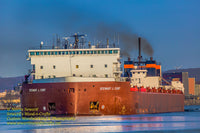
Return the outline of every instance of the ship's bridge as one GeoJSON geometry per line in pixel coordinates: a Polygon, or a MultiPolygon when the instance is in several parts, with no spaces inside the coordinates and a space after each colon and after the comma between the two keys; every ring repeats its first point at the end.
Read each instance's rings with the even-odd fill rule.
{"type": "Polygon", "coordinates": [[[32,73],[33,79],[41,79],[48,78],[65,77],[69,76],[80,77],[109,77],[120,78],[121,74],[120,67],[120,48],[98,48],[94,46],[90,47],[92,48],[80,49],[44,49],[28,50],[28,54],[29,54],[28,60],[30,60],[32,65],[32,73]]]}
{"type": "Polygon", "coordinates": [[[142,86],[146,88],[147,87],[151,87],[151,88],[153,87],[158,88],[160,85],[160,76],[147,76],[147,72],[149,71],[145,68],[141,68],[140,66],[134,66],[134,68],[130,71],[132,76],[131,79],[131,84],[132,88],[134,86],[142,87],[142,86]]]}

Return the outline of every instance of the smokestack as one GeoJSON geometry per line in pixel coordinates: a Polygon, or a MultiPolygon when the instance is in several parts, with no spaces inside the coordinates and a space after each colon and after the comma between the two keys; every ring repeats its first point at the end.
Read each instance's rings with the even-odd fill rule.
{"type": "Polygon", "coordinates": [[[139,53],[138,59],[139,61],[138,66],[140,66],[141,58],[142,60],[141,51],[141,37],[139,37],[138,40],[139,53]]]}
{"type": "Polygon", "coordinates": [[[128,61],[131,61],[130,57],[128,57],[128,61]]]}

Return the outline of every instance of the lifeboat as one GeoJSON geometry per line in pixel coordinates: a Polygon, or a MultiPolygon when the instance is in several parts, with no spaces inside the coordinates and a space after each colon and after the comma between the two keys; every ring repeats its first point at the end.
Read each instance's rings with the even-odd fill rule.
{"type": "Polygon", "coordinates": [[[130,88],[130,91],[138,91],[138,90],[137,86],[133,86],[133,88],[130,88]]]}
{"type": "Polygon", "coordinates": [[[140,88],[141,93],[142,92],[146,92],[146,87],[145,89],[142,85],[140,88]]]}

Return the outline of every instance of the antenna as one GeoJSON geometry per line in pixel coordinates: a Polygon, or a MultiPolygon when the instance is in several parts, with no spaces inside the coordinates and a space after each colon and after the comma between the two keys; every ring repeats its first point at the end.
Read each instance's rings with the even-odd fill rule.
{"type": "Polygon", "coordinates": [[[175,66],[175,69],[178,70],[182,68],[184,66],[182,65],[178,66],[175,66]]]}
{"type": "Polygon", "coordinates": [[[117,33],[114,33],[114,44],[115,42],[115,34],[117,33]]]}
{"type": "Polygon", "coordinates": [[[91,42],[89,40],[88,45],[90,49],[91,47],[91,42]]]}
{"type": "Polygon", "coordinates": [[[78,48],[79,38],[80,37],[85,36],[87,36],[83,34],[79,35],[76,33],[73,35],[69,37],[74,37],[75,39],[74,48],[77,49],[78,48]]]}
{"type": "Polygon", "coordinates": [[[94,38],[94,46],[95,44],[95,36],[94,38]]]}
{"type": "Polygon", "coordinates": [[[109,48],[109,39],[107,37],[107,48],[109,48]]]}
{"type": "Polygon", "coordinates": [[[118,48],[119,46],[119,32],[118,34],[118,48]]]}
{"type": "Polygon", "coordinates": [[[42,40],[40,44],[40,49],[42,49],[43,44],[44,44],[42,40]]]}
{"type": "Polygon", "coordinates": [[[60,38],[56,33],[57,43],[57,48],[61,47],[60,46],[60,38]]]}
{"type": "Polygon", "coordinates": [[[55,42],[55,35],[53,35],[53,40],[52,49],[54,49],[54,48],[55,44],[54,46],[55,42]]]}
{"type": "Polygon", "coordinates": [[[81,42],[81,47],[84,48],[85,43],[84,36],[81,36],[81,40],[80,44],[81,42]]]}
{"type": "Polygon", "coordinates": [[[69,46],[69,40],[67,40],[71,37],[63,37],[64,41],[65,39],[64,44],[64,49],[67,49],[69,46]]]}
{"type": "Polygon", "coordinates": [[[114,41],[113,46],[115,49],[115,32],[114,35],[114,41]]]}

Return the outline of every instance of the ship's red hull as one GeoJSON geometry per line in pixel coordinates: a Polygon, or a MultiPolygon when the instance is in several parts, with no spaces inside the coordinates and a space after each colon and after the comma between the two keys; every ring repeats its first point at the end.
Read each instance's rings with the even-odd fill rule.
{"type": "Polygon", "coordinates": [[[151,92],[144,92],[130,91],[130,82],[116,82],[77,82],[55,83],[43,83],[23,84],[21,95],[21,101],[23,110],[30,108],[38,108],[37,112],[48,112],[52,115],[71,115],[69,114],[76,115],[128,115],[133,114],[154,113],[175,112],[184,111],[184,95],[182,94],[155,93],[151,92]],[[54,110],[49,106],[55,105],[54,110]]]}

